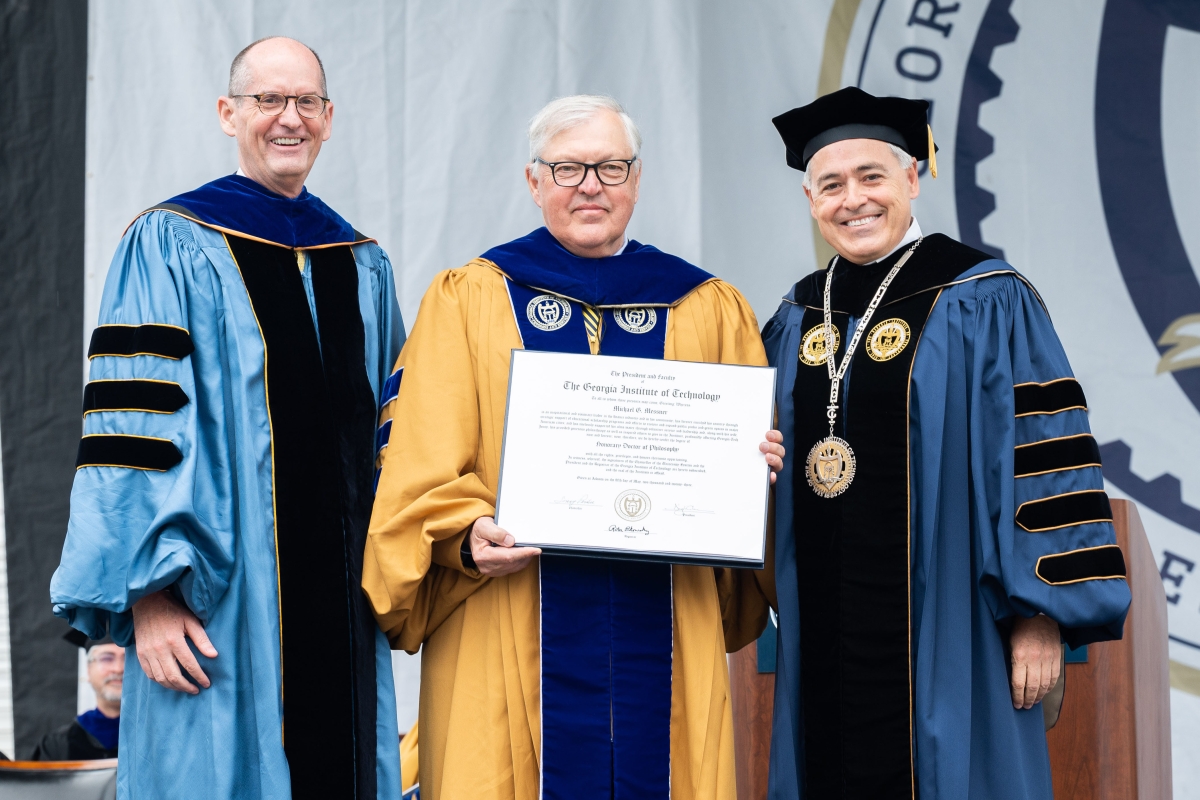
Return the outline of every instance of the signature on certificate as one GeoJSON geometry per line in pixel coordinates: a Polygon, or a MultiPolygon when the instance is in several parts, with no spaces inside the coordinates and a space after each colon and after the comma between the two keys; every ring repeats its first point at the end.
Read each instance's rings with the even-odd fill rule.
{"type": "Polygon", "coordinates": [[[597,504],[586,494],[577,498],[562,497],[551,502],[552,505],[566,505],[569,510],[582,510],[586,507],[591,507],[597,504]]]}
{"type": "Polygon", "coordinates": [[[624,526],[614,525],[610,525],[607,531],[614,532],[618,532],[624,534],[625,538],[636,538],[636,534],[645,535],[649,535],[653,532],[644,527],[635,527],[628,525],[624,526]]]}
{"type": "Polygon", "coordinates": [[[681,506],[676,504],[673,509],[673,513],[678,516],[689,517],[700,515],[705,515],[714,514],[714,511],[699,508],[693,505],[689,505],[681,506]]]}

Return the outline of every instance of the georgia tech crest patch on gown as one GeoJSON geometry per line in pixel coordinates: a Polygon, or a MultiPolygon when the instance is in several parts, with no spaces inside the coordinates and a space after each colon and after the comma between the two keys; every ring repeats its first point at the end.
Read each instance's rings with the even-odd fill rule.
{"type": "Polygon", "coordinates": [[[621,328],[630,333],[637,334],[647,333],[655,327],[657,320],[657,313],[653,308],[638,307],[613,309],[613,318],[621,328]]]}
{"type": "Polygon", "coordinates": [[[811,448],[806,461],[807,482],[817,494],[827,498],[832,498],[844,493],[854,478],[856,468],[855,457],[852,449],[846,441],[838,437],[831,436],[818,442],[811,448]]]}
{"type": "MultiPolygon", "coordinates": [[[[826,345],[824,325],[817,325],[809,330],[803,337],[799,351],[799,358],[802,363],[811,366],[819,366],[825,363],[830,351],[826,345]]],[[[834,345],[833,349],[834,353],[840,345],[840,332],[836,326],[832,326],[833,330],[834,345]]]]}
{"type": "Polygon", "coordinates": [[[874,360],[878,362],[888,361],[903,351],[911,337],[910,327],[904,320],[897,318],[892,318],[883,321],[874,326],[867,337],[867,354],[874,360]]]}
{"type": "Polygon", "coordinates": [[[543,331],[555,331],[566,325],[572,314],[570,305],[566,300],[551,294],[542,294],[530,300],[527,306],[527,316],[531,324],[543,331]]]}
{"type": "Polygon", "coordinates": [[[615,510],[619,516],[628,521],[633,522],[643,520],[651,511],[651,500],[644,492],[634,489],[630,489],[620,493],[614,503],[615,510]]]}

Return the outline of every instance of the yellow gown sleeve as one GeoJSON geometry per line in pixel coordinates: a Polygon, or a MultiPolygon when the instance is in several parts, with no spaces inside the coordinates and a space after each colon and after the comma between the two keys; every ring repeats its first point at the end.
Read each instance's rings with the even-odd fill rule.
{"type": "Polygon", "coordinates": [[[466,267],[438,274],[423,299],[416,322],[397,364],[405,368],[398,397],[393,407],[390,441],[386,449],[364,555],[363,586],[380,626],[395,648],[414,652],[460,603],[487,581],[476,572],[463,567],[457,555],[463,534],[478,517],[494,515],[495,495],[475,471],[480,441],[480,412],[476,391],[469,314],[471,284],[466,267]]]}
{"type": "MultiPolygon", "coordinates": [[[[665,354],[666,359],[766,366],[767,360],[756,318],[749,304],[737,289],[720,280],[713,280],[701,286],[671,311],[665,354]]],[[[719,569],[715,571],[727,652],[735,652],[757,638],[766,627],[769,599],[774,596],[773,537],[768,536],[766,562],[764,570],[719,569]]]]}

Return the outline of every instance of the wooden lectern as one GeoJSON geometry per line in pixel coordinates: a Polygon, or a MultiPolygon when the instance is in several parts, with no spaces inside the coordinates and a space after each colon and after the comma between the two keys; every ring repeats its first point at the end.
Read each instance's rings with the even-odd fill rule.
{"type": "MultiPolygon", "coordinates": [[[[1125,558],[1133,601],[1121,641],[1092,644],[1086,648],[1086,662],[1066,664],[1066,691],[1057,724],[1047,734],[1056,800],[1170,800],[1172,794],[1166,600],[1158,570],[1135,505],[1126,500],[1111,500],[1117,539],[1125,558]]],[[[730,657],[731,692],[734,720],[738,800],[762,800],[766,797],[774,674],[760,671],[755,642],[730,657]]]]}
{"type": "Polygon", "coordinates": [[[1088,645],[1086,663],[1068,663],[1066,688],[1058,723],[1047,733],[1056,800],[1168,800],[1172,797],[1167,612],[1161,577],[1135,505],[1126,500],[1111,500],[1117,539],[1125,558],[1133,600],[1121,640],[1088,645]]]}

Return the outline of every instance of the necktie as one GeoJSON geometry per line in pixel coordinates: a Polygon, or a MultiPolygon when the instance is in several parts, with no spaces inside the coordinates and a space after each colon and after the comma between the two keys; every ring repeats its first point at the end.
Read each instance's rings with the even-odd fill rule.
{"type": "Polygon", "coordinates": [[[583,305],[583,310],[584,322],[589,344],[591,354],[595,355],[600,353],[600,345],[602,333],[602,312],[588,305],[583,305]]]}

